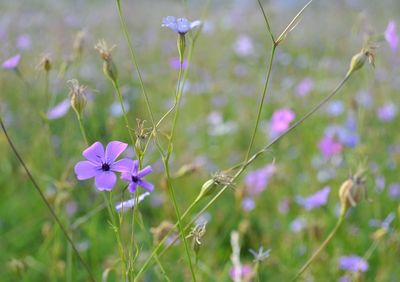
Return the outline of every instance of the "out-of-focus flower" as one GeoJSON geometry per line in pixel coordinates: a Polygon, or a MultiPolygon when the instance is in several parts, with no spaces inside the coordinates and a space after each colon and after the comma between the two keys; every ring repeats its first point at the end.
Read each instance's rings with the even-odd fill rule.
{"type": "Polygon", "coordinates": [[[173,16],[168,16],[164,18],[163,19],[161,27],[166,27],[177,33],[184,35],[185,34],[192,29],[199,26],[202,23],[198,20],[191,22],[188,19],[184,18],[177,18],[173,16]]]}
{"type": "Polygon", "coordinates": [[[378,119],[384,122],[389,122],[393,120],[396,117],[397,113],[397,108],[395,104],[390,102],[382,106],[383,107],[378,108],[377,113],[378,119]]]}
{"type": "Polygon", "coordinates": [[[254,262],[260,262],[266,259],[270,256],[271,249],[264,251],[263,247],[261,246],[257,252],[255,250],[249,249],[249,251],[254,257],[253,263],[254,262]]]}
{"type": "Polygon", "coordinates": [[[393,183],[395,184],[391,184],[388,189],[389,196],[393,199],[397,199],[400,198],[400,184],[398,183],[393,183]]]}
{"type": "Polygon", "coordinates": [[[377,176],[375,179],[375,191],[380,192],[382,192],[384,190],[385,186],[385,180],[384,176],[377,176]]]}
{"type": "Polygon", "coordinates": [[[327,108],[327,112],[330,116],[334,116],[332,117],[338,116],[343,113],[345,108],[343,102],[338,100],[335,100],[328,103],[327,108]]]}
{"type": "Polygon", "coordinates": [[[71,105],[70,100],[68,99],[66,99],[64,100],[52,108],[48,110],[47,114],[47,118],[50,120],[53,120],[58,119],[66,115],[71,105]]]}
{"type": "Polygon", "coordinates": [[[235,52],[238,56],[245,57],[250,55],[254,52],[254,48],[252,39],[249,36],[245,35],[240,35],[236,40],[233,46],[235,52]]]}
{"type": "Polygon", "coordinates": [[[291,110],[288,108],[283,108],[276,110],[273,114],[271,119],[270,128],[271,136],[275,137],[276,136],[283,133],[284,132],[288,129],[290,124],[295,118],[295,113],[291,110]]]}
{"type": "Polygon", "coordinates": [[[306,96],[313,90],[314,86],[314,81],[310,78],[306,77],[308,78],[305,78],[297,85],[296,90],[296,95],[301,97],[305,97],[306,96]]]}
{"type": "Polygon", "coordinates": [[[353,255],[351,256],[344,256],[340,257],[339,261],[339,265],[340,269],[347,271],[354,272],[360,272],[358,271],[364,272],[368,270],[368,264],[365,260],[358,256],[353,255]]]}
{"type": "Polygon", "coordinates": [[[292,232],[297,233],[301,232],[306,226],[306,222],[305,219],[299,217],[295,219],[290,223],[290,228],[292,232]]]}
{"type": "Polygon", "coordinates": [[[130,161],[128,168],[130,168],[126,171],[122,172],[121,177],[122,180],[129,182],[129,184],[128,188],[130,192],[135,192],[138,185],[139,186],[140,186],[147,190],[147,191],[152,192],[154,189],[154,185],[142,179],[145,176],[151,173],[153,170],[151,166],[148,166],[139,171],[139,161],[137,160],[133,160],[135,161],[130,161]]]}
{"type": "Polygon", "coordinates": [[[229,272],[230,278],[234,281],[249,281],[253,275],[253,271],[250,265],[245,264],[238,267],[232,267],[229,272]]]}
{"type": "Polygon", "coordinates": [[[321,140],[318,145],[319,148],[321,153],[325,158],[329,158],[337,154],[341,153],[342,149],[342,144],[336,141],[335,140],[333,137],[325,135],[321,140]]]}
{"type": "Polygon", "coordinates": [[[289,201],[286,197],[285,199],[281,200],[278,205],[278,209],[279,213],[283,214],[287,214],[289,210],[289,201]]]}
{"type": "MultiPolygon", "coordinates": [[[[119,117],[123,116],[123,113],[122,108],[120,102],[114,101],[110,106],[109,111],[111,115],[111,116],[115,117],[119,117]]],[[[128,102],[124,100],[123,102],[125,111],[128,112],[129,112],[130,108],[130,106],[128,102]]]]}
{"type": "Polygon", "coordinates": [[[251,197],[245,197],[242,201],[242,206],[244,211],[248,212],[254,209],[255,207],[255,203],[253,198],[251,197]]]}
{"type": "Polygon", "coordinates": [[[16,55],[10,58],[3,62],[2,67],[4,69],[8,70],[12,70],[17,68],[20,61],[21,55],[19,54],[16,55]]]}
{"type": "Polygon", "coordinates": [[[384,35],[386,40],[393,51],[396,51],[398,47],[399,43],[399,38],[397,33],[397,29],[396,22],[394,21],[390,21],[385,31],[385,33],[384,35]]]}
{"type": "Polygon", "coordinates": [[[247,190],[247,194],[251,196],[255,196],[264,191],[266,187],[271,176],[275,173],[276,169],[275,165],[273,164],[269,164],[264,167],[249,173],[247,175],[245,178],[245,183],[247,190]]]}
{"type": "Polygon", "coordinates": [[[395,214],[396,213],[392,212],[382,221],[375,219],[371,219],[369,222],[369,226],[373,227],[382,228],[386,230],[387,230],[390,228],[390,224],[392,223],[395,218],[395,214]]]}
{"type": "Polygon", "coordinates": [[[16,40],[16,45],[17,49],[24,50],[26,50],[30,48],[31,44],[31,40],[30,36],[26,34],[21,34],[23,35],[18,36],[16,40]]]}
{"type": "Polygon", "coordinates": [[[111,191],[115,184],[117,179],[115,172],[125,172],[129,170],[132,160],[126,158],[116,161],[119,155],[127,148],[128,144],[118,141],[111,141],[107,146],[105,150],[103,146],[100,142],[96,142],[81,153],[87,160],[78,162],[75,166],[74,170],[78,180],[84,180],[95,177],[95,185],[99,191],[103,191],[104,190],[111,191]]]}
{"type": "MultiPolygon", "coordinates": [[[[180,61],[179,57],[174,57],[170,59],[169,62],[170,67],[175,70],[179,70],[180,68],[180,61]]],[[[182,70],[185,70],[187,66],[187,61],[188,60],[184,59],[182,65],[182,70]]]]}
{"type": "MultiPolygon", "coordinates": [[[[118,213],[119,212],[125,211],[131,209],[129,208],[133,208],[136,202],[136,198],[135,197],[126,201],[118,203],[115,207],[118,213]]],[[[150,195],[150,193],[149,192],[145,192],[138,197],[137,202],[139,203],[143,201],[146,197],[150,195]]]]}
{"type": "Polygon", "coordinates": [[[300,197],[299,195],[296,199],[296,202],[302,206],[307,210],[311,210],[326,204],[328,200],[328,198],[330,191],[330,187],[327,186],[322,189],[318,191],[314,194],[306,198],[300,197]]]}

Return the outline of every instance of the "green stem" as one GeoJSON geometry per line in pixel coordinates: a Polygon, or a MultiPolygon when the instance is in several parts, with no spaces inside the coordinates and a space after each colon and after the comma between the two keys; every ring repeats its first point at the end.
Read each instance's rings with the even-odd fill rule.
{"type": "Polygon", "coordinates": [[[250,155],[252,147],[254,143],[259,124],[261,117],[263,107],[269,82],[270,76],[272,69],[273,62],[275,54],[275,52],[277,45],[273,44],[271,52],[271,54],[268,71],[266,77],[265,82],[259,107],[257,115],[256,121],[250,143],[248,147],[245,159],[245,161],[247,161],[250,155]]]}
{"type": "Polygon", "coordinates": [[[343,212],[342,212],[334,228],[325,240],[313,254],[298,272],[292,280],[292,281],[296,281],[305,271],[313,262],[315,259],[327,245],[335,235],[338,230],[342,224],[344,220],[345,213],[343,212]]]}
{"type": "Polygon", "coordinates": [[[76,112],[77,116],[77,117],[81,133],[87,147],[88,145],[89,147],[89,144],[85,129],[83,125],[82,117],[81,114],[77,113],[76,112]]]}
{"type": "Polygon", "coordinates": [[[37,192],[39,193],[40,197],[48,209],[53,218],[56,222],[60,228],[62,232],[71,246],[74,252],[77,256],[81,263],[84,267],[89,276],[90,281],[96,281],[89,267],[86,263],[81,256],[74,243],[60,219],[55,212],[48,201],[28,168],[14,145],[14,144],[9,136],[2,119],[0,116],[0,124],[3,132],[14,154],[17,158],[20,163],[23,167],[28,176],[37,192]]]}

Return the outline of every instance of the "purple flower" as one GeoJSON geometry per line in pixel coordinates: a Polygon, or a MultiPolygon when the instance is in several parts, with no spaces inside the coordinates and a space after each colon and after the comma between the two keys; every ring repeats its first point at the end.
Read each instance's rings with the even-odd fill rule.
{"type": "Polygon", "coordinates": [[[242,201],[242,207],[244,211],[248,212],[254,209],[255,207],[255,203],[253,198],[251,197],[245,197],[242,201]]]}
{"type": "Polygon", "coordinates": [[[276,110],[273,114],[271,119],[271,123],[270,127],[271,133],[272,136],[276,136],[284,132],[289,128],[289,124],[295,119],[295,113],[291,110],[288,108],[283,108],[276,110]]]}
{"type": "MultiPolygon", "coordinates": [[[[179,70],[180,68],[180,61],[179,57],[174,57],[170,59],[169,62],[170,67],[175,70],[179,70]]],[[[185,70],[187,66],[187,61],[185,58],[182,63],[182,69],[185,70]]]]}
{"type": "Polygon", "coordinates": [[[21,50],[26,50],[30,48],[31,44],[31,39],[29,35],[25,34],[18,36],[17,40],[16,41],[16,47],[21,50]]]}
{"type": "Polygon", "coordinates": [[[169,28],[175,32],[180,34],[183,35],[187,33],[190,30],[198,26],[202,23],[198,20],[191,22],[185,18],[177,18],[173,16],[168,16],[164,18],[163,17],[162,25],[160,26],[169,28]]]}
{"type": "Polygon", "coordinates": [[[274,165],[272,164],[268,164],[268,165],[262,168],[255,171],[249,173],[245,178],[245,184],[247,189],[247,193],[251,196],[255,196],[264,191],[268,183],[269,178],[274,174],[276,169],[274,165]]]}
{"type": "Polygon", "coordinates": [[[293,231],[291,232],[297,233],[301,232],[306,226],[306,222],[305,219],[299,217],[295,219],[290,223],[290,229],[293,231]]]}
{"type": "Polygon", "coordinates": [[[75,166],[74,170],[78,180],[85,180],[94,177],[95,179],[95,185],[99,191],[103,191],[104,190],[111,191],[116,182],[117,178],[114,172],[123,172],[128,170],[132,160],[126,158],[116,161],[119,155],[127,148],[128,144],[118,141],[111,141],[107,146],[105,150],[103,146],[100,142],[96,142],[81,153],[87,160],[78,162],[75,166]]]}
{"type": "Polygon", "coordinates": [[[301,97],[305,97],[306,96],[311,92],[314,87],[314,83],[312,79],[310,78],[305,78],[297,85],[296,90],[296,95],[301,97]]]}
{"type": "Polygon", "coordinates": [[[395,21],[391,21],[389,22],[384,35],[386,40],[393,51],[396,51],[398,47],[399,43],[399,38],[397,34],[397,29],[395,21]]]}
{"type": "Polygon", "coordinates": [[[4,61],[2,65],[3,69],[10,70],[17,68],[18,65],[20,61],[21,56],[19,55],[21,54],[18,54],[10,58],[5,61],[4,61]]]}
{"type": "Polygon", "coordinates": [[[304,207],[307,210],[311,210],[326,204],[327,202],[330,191],[330,187],[327,186],[322,189],[318,191],[314,194],[306,198],[305,198],[298,196],[296,199],[297,203],[304,207]]]}
{"type": "Polygon", "coordinates": [[[50,120],[52,120],[60,118],[64,116],[68,111],[70,107],[71,103],[70,104],[70,99],[65,99],[65,100],[61,102],[52,108],[47,112],[47,118],[50,120]]]}
{"type": "Polygon", "coordinates": [[[232,280],[237,281],[237,280],[244,281],[242,280],[247,281],[252,275],[253,271],[250,265],[244,264],[246,265],[241,265],[240,268],[235,266],[230,269],[229,274],[232,280]]]}
{"type": "Polygon", "coordinates": [[[393,199],[395,199],[400,198],[400,184],[398,183],[393,183],[395,184],[391,184],[388,189],[389,196],[393,199]]]}
{"type": "MultiPolygon", "coordinates": [[[[131,208],[133,208],[136,202],[136,198],[135,197],[133,198],[123,202],[118,203],[115,207],[115,209],[118,211],[116,212],[120,212],[128,210],[131,208]]],[[[148,192],[144,192],[146,193],[141,194],[138,198],[137,202],[139,203],[145,199],[143,198],[145,198],[151,194],[148,192]]]]}
{"type": "Polygon", "coordinates": [[[245,35],[240,35],[235,42],[234,47],[234,49],[237,55],[243,57],[248,56],[252,54],[254,50],[252,39],[249,36],[245,35]]]}
{"type": "Polygon", "coordinates": [[[334,138],[330,136],[324,136],[319,143],[318,146],[322,155],[326,158],[329,158],[335,155],[340,153],[342,150],[342,144],[334,140],[334,138]]]}
{"type": "Polygon", "coordinates": [[[396,117],[397,113],[397,109],[396,105],[390,102],[388,103],[387,103],[378,109],[377,112],[378,119],[384,122],[388,122],[393,120],[396,117]]]}
{"type": "Polygon", "coordinates": [[[368,263],[365,260],[358,256],[352,255],[354,256],[344,256],[339,259],[339,265],[340,269],[347,271],[354,272],[359,272],[359,271],[363,272],[367,271],[368,267],[368,263]]]}
{"type": "Polygon", "coordinates": [[[137,160],[133,160],[135,161],[130,161],[129,168],[129,169],[121,174],[121,179],[125,181],[129,182],[129,184],[128,188],[130,192],[135,192],[138,185],[139,186],[140,186],[151,192],[154,190],[154,185],[142,179],[145,176],[151,173],[153,170],[151,166],[148,166],[143,169],[139,171],[139,161],[137,160]]]}

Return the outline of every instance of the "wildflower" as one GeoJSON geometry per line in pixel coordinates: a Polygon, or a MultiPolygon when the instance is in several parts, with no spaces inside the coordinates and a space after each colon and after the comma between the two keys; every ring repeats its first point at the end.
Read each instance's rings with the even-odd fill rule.
{"type": "Polygon", "coordinates": [[[368,264],[365,260],[358,256],[353,255],[351,256],[342,256],[339,260],[339,265],[340,269],[347,271],[354,272],[360,272],[358,271],[364,272],[368,270],[368,264]]]}
{"type": "Polygon", "coordinates": [[[314,81],[310,78],[306,77],[308,78],[305,78],[297,85],[296,90],[296,95],[301,97],[305,97],[306,96],[311,92],[314,87],[314,81]]]}
{"type": "Polygon", "coordinates": [[[385,104],[382,107],[378,108],[377,113],[378,119],[383,122],[389,122],[393,120],[396,117],[397,113],[397,108],[395,104],[390,102],[385,104]]]}
{"type": "Polygon", "coordinates": [[[342,149],[342,147],[341,143],[337,142],[333,137],[325,135],[321,140],[318,145],[319,148],[321,153],[325,158],[329,158],[337,154],[341,153],[342,149]]]}
{"type": "Polygon", "coordinates": [[[284,132],[288,129],[290,124],[295,118],[295,113],[291,110],[288,108],[283,108],[276,110],[273,114],[271,119],[271,123],[270,127],[271,133],[272,136],[276,136],[283,133],[284,132]]]}
{"type": "Polygon", "coordinates": [[[151,173],[153,170],[151,166],[148,166],[143,169],[139,171],[139,160],[130,161],[130,162],[128,166],[128,170],[122,172],[121,177],[122,180],[129,182],[129,184],[128,188],[130,192],[135,192],[138,185],[139,186],[140,186],[147,190],[147,191],[152,192],[154,189],[154,185],[142,179],[145,176],[151,173]]]}
{"type": "Polygon", "coordinates": [[[252,39],[249,36],[245,35],[240,35],[236,40],[233,47],[237,55],[241,57],[245,57],[250,55],[254,52],[254,48],[252,39]]]}
{"type": "Polygon", "coordinates": [[[389,22],[384,34],[386,40],[389,44],[390,48],[394,51],[396,51],[398,47],[399,43],[399,38],[397,34],[397,28],[396,23],[395,21],[391,21],[389,22]]]}
{"type": "Polygon", "coordinates": [[[248,212],[254,209],[255,207],[255,203],[253,198],[251,197],[245,197],[242,201],[242,207],[244,211],[248,212]]]}
{"type": "Polygon", "coordinates": [[[297,233],[301,232],[306,226],[306,222],[305,219],[299,217],[295,219],[290,223],[290,229],[293,231],[291,232],[297,233]]]}
{"type": "Polygon", "coordinates": [[[53,120],[58,119],[64,116],[68,111],[71,105],[69,99],[66,99],[64,100],[52,108],[48,110],[47,114],[47,118],[50,120],[53,120]]]}
{"type": "MultiPolygon", "coordinates": [[[[136,203],[136,198],[133,198],[126,201],[118,203],[115,207],[115,208],[117,211],[118,212],[122,212],[123,210],[127,210],[131,208],[133,208],[136,203]]],[[[138,197],[137,202],[139,203],[143,201],[146,197],[150,195],[150,193],[149,192],[145,192],[138,197]]]]}
{"type": "Polygon", "coordinates": [[[244,264],[246,265],[241,265],[238,267],[232,267],[229,272],[229,274],[232,280],[235,281],[251,281],[251,279],[253,276],[253,271],[250,265],[244,264]]]}
{"type": "Polygon", "coordinates": [[[395,199],[400,198],[400,184],[398,183],[394,183],[389,186],[388,191],[390,198],[395,199]]]}
{"type": "Polygon", "coordinates": [[[327,108],[327,113],[331,116],[335,117],[340,115],[344,112],[345,108],[345,107],[342,101],[336,100],[335,100],[328,103],[327,108]]]}
{"type": "Polygon", "coordinates": [[[275,172],[276,168],[274,164],[269,164],[264,167],[255,171],[249,173],[245,178],[245,184],[247,189],[247,193],[252,196],[258,195],[259,194],[264,191],[267,186],[269,180],[275,172]]]}
{"type": "MultiPolygon", "coordinates": [[[[177,70],[181,69],[180,68],[180,61],[178,57],[174,57],[169,60],[169,65],[172,69],[177,70]]],[[[187,66],[187,61],[185,58],[182,63],[182,70],[185,70],[187,66]]]]}
{"type": "Polygon", "coordinates": [[[164,18],[163,19],[161,27],[166,27],[170,29],[179,34],[185,35],[183,34],[185,34],[192,29],[197,27],[202,23],[198,20],[191,22],[185,18],[177,18],[173,16],[168,16],[164,18]]]}
{"type": "Polygon", "coordinates": [[[26,34],[21,34],[23,35],[18,36],[16,42],[16,48],[22,50],[26,50],[30,48],[31,44],[31,40],[30,36],[26,34]]]}
{"type": "Polygon", "coordinates": [[[330,187],[327,186],[322,189],[318,191],[314,194],[306,198],[301,197],[297,197],[297,203],[304,207],[307,210],[311,210],[326,204],[328,200],[328,198],[330,191],[330,187]]]}
{"type": "Polygon", "coordinates": [[[19,54],[16,55],[10,58],[3,62],[2,67],[3,69],[10,70],[16,69],[20,61],[21,55],[19,54]]]}
{"type": "Polygon", "coordinates": [[[95,185],[99,191],[103,191],[104,190],[111,191],[116,182],[117,178],[114,172],[123,172],[128,170],[132,161],[126,158],[116,161],[119,155],[127,148],[128,144],[118,141],[111,141],[107,146],[105,150],[103,146],[100,142],[96,142],[81,153],[87,160],[78,162],[75,166],[74,170],[78,180],[85,180],[94,177],[95,179],[95,185]]]}
{"type": "Polygon", "coordinates": [[[264,251],[262,245],[257,252],[251,249],[249,249],[249,251],[254,257],[253,263],[254,262],[260,262],[266,259],[270,256],[271,249],[264,251]]]}

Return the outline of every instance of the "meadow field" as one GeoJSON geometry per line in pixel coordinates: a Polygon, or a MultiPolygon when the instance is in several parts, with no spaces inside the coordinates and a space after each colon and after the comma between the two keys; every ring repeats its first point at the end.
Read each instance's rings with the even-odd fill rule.
{"type": "Polygon", "coordinates": [[[0,154],[0,281],[342,281],[400,282],[400,136],[398,132],[400,91],[400,2],[395,0],[342,0],[338,1],[274,0],[113,0],[82,1],[17,0],[0,2],[0,115],[1,119],[0,154]]]}

